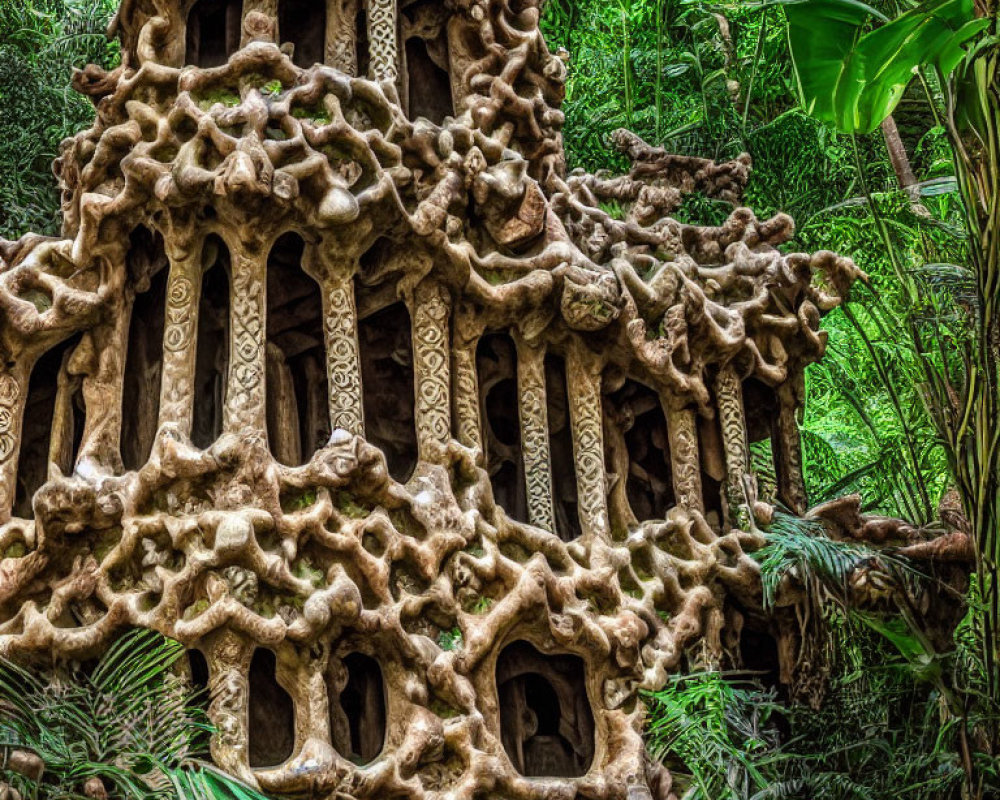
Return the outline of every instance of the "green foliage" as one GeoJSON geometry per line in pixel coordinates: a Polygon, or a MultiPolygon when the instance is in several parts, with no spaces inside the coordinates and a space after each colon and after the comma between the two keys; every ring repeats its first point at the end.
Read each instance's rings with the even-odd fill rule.
{"type": "MultiPolygon", "coordinates": [[[[645,694],[649,718],[646,731],[650,753],[669,767],[685,800],[730,800],[773,797],[779,754],[779,733],[769,719],[777,707],[774,693],[732,675],[709,671],[673,677],[662,691],[645,694]]],[[[785,791],[794,788],[793,784],[783,784],[785,791]]]]}
{"type": "Polygon", "coordinates": [[[794,738],[785,749],[788,774],[800,776],[808,790],[804,797],[835,800],[958,800],[964,773],[954,746],[956,721],[946,717],[942,725],[942,697],[933,685],[914,680],[909,666],[886,639],[849,614],[833,613],[827,619],[830,635],[829,655],[831,671],[827,696],[821,708],[793,707],[788,710],[788,720],[794,738]]]}
{"type": "Polygon", "coordinates": [[[182,645],[151,631],[136,630],[120,638],[89,673],[80,669],[42,674],[0,659],[0,751],[15,749],[32,751],[44,761],[45,772],[39,785],[15,773],[1,776],[25,796],[59,800],[80,799],[84,782],[94,777],[101,779],[113,800],[267,800],[262,795],[192,759],[207,756],[207,739],[212,729],[200,704],[201,698],[174,670],[185,651],[182,645]]]}
{"type": "Polygon", "coordinates": [[[883,565],[891,564],[905,570],[906,564],[860,543],[836,541],[827,537],[823,524],[815,520],[803,519],[782,511],[776,511],[773,522],[766,528],[767,544],[752,555],[760,565],[763,590],[763,602],[765,609],[773,608],[779,586],[788,574],[806,586],[816,581],[824,586],[835,596],[845,597],[848,578],[858,566],[867,562],[876,561],[883,565]]]}
{"type": "Polygon", "coordinates": [[[451,651],[461,649],[463,642],[463,638],[461,630],[457,627],[448,630],[444,630],[439,633],[438,640],[438,644],[441,649],[445,651],[451,651]]]}
{"type": "Polygon", "coordinates": [[[989,21],[973,18],[973,0],[928,0],[890,22],[876,10],[856,0],[802,0],[785,4],[789,41],[803,106],[811,113],[845,133],[870,133],[894,110],[918,67],[933,61],[944,76],[950,74],[964,57],[963,45],[987,26],[989,21]],[[871,31],[865,31],[872,15],[887,23],[871,31]]]}
{"type": "Polygon", "coordinates": [[[118,62],[118,46],[105,38],[105,31],[117,4],[114,0],[5,0],[0,3],[0,135],[0,237],[15,238],[30,231],[55,235],[59,229],[59,195],[51,167],[61,141],[92,123],[95,111],[89,100],[70,89],[71,70],[93,62],[109,68],[118,62]]]}

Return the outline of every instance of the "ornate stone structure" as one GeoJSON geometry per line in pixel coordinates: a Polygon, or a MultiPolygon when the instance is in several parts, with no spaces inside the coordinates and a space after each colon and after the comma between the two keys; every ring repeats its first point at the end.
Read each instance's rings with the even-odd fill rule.
{"type": "MultiPolygon", "coordinates": [[[[691,190],[738,205],[750,169],[747,157],[723,164],[671,156],[622,131],[614,142],[634,164],[627,177],[566,173],[560,134],[565,64],[549,52],[539,33],[537,0],[124,0],[113,27],[123,44],[123,65],[110,75],[89,67],[75,82],[98,106],[94,127],[65,142],[56,168],[63,190],[64,238],[0,243],[0,653],[92,658],[127,626],[153,627],[190,647],[193,675],[210,686],[217,763],[268,792],[363,798],[637,798],[670,795],[669,775],[645,762],[639,690],[657,688],[696,651],[715,664],[740,657],[741,632],[768,633],[753,550],[773,509],[756,498],[748,443],[771,441],[781,501],[805,511],[795,410],[802,402],[802,370],[824,352],[820,316],[840,302],[858,273],[848,258],[781,253],[793,223],[783,214],[764,222],[739,206],[721,228],[684,225],[668,216],[691,190]]],[[[789,650],[779,649],[783,679],[791,675],[789,650]]]]}

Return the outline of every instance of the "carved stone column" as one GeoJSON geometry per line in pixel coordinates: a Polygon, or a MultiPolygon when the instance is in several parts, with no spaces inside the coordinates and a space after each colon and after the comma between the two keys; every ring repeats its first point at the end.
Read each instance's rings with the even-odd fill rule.
{"type": "Polygon", "coordinates": [[[368,0],[368,23],[371,76],[373,80],[396,82],[399,74],[398,59],[396,0],[368,0]]]}
{"type": "Polygon", "coordinates": [[[220,767],[240,777],[255,786],[256,782],[249,767],[249,738],[248,721],[249,699],[249,667],[253,652],[253,644],[237,633],[225,629],[212,635],[206,653],[210,673],[209,682],[211,700],[208,711],[209,718],[216,730],[210,741],[210,751],[214,762],[220,767]]]}
{"type": "Polygon", "coordinates": [[[777,440],[774,455],[778,486],[778,498],[787,506],[798,514],[804,514],[808,507],[808,500],[805,488],[802,463],[801,437],[796,417],[797,406],[793,387],[783,384],[778,391],[779,409],[777,421],[777,440]]]}
{"type": "Polygon", "coordinates": [[[720,418],[727,472],[725,493],[731,524],[746,529],[751,523],[750,504],[755,498],[747,496],[747,480],[750,463],[742,395],[742,384],[731,364],[720,369],[716,382],[716,396],[720,418]]]}
{"type": "Polygon", "coordinates": [[[320,279],[322,287],[327,370],[329,387],[329,409],[331,430],[343,429],[355,435],[364,435],[364,421],[361,370],[358,337],[357,316],[353,277],[353,266],[336,264],[327,266],[325,273],[320,279]]]}
{"type": "Polygon", "coordinates": [[[198,318],[202,280],[201,241],[185,250],[174,248],[168,251],[170,264],[166,296],[163,349],[163,365],[159,414],[159,427],[171,422],[187,437],[191,437],[193,422],[195,393],[194,386],[197,352],[198,318]]]}
{"type": "Polygon", "coordinates": [[[671,472],[676,505],[704,513],[701,473],[701,460],[695,412],[689,408],[675,409],[661,402],[667,425],[671,463],[671,472]]]}
{"type": "Polygon", "coordinates": [[[358,76],[356,25],[358,10],[358,0],[328,0],[327,5],[326,47],[325,54],[326,63],[351,76],[358,76]]]}
{"type": "Polygon", "coordinates": [[[11,368],[0,372],[0,524],[9,521],[16,492],[16,481],[23,417],[31,366],[26,359],[15,359],[11,368]]]}
{"type": "Polygon", "coordinates": [[[444,287],[436,283],[424,280],[415,288],[411,304],[412,336],[414,351],[415,413],[420,461],[440,462],[451,436],[449,348],[450,295],[444,287]]]}
{"type": "Polygon", "coordinates": [[[584,536],[596,535],[610,541],[610,528],[607,505],[607,492],[604,457],[600,368],[578,345],[568,352],[566,366],[576,469],[580,523],[584,536]]]}
{"type": "Polygon", "coordinates": [[[258,242],[251,245],[227,242],[232,253],[232,287],[230,309],[230,366],[223,428],[227,433],[252,434],[266,434],[266,349],[265,345],[266,321],[266,278],[267,248],[258,242]]]}
{"type": "Polygon", "coordinates": [[[556,533],[552,488],[552,468],[550,451],[545,368],[545,347],[527,343],[521,336],[515,336],[517,351],[517,381],[520,400],[519,414],[521,434],[521,448],[524,467],[528,510],[531,525],[556,533]]]}
{"type": "Polygon", "coordinates": [[[482,327],[477,321],[473,311],[459,307],[454,314],[453,325],[452,358],[453,386],[453,411],[455,418],[456,434],[460,443],[467,447],[479,450],[481,459],[484,450],[481,418],[480,414],[478,373],[476,367],[476,353],[482,327]]]}

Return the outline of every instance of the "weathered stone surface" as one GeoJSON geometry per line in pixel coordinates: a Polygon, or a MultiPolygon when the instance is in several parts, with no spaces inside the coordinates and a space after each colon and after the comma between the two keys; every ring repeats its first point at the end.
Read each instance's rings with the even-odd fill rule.
{"type": "Polygon", "coordinates": [[[749,173],[748,157],[724,164],[671,156],[622,131],[614,142],[634,163],[628,177],[566,174],[560,132],[565,65],[548,51],[538,30],[538,0],[356,1],[124,0],[114,29],[123,41],[124,64],[110,75],[89,67],[75,82],[98,103],[96,125],[65,143],[57,167],[64,195],[64,238],[0,243],[0,653],[85,659],[101,651],[127,625],[157,629],[205,655],[218,764],[269,791],[366,798],[620,798],[670,795],[669,774],[645,763],[638,696],[694,657],[721,664],[761,605],[757,566],[749,557],[773,508],[757,499],[747,443],[772,439],[781,500],[805,511],[795,410],[802,402],[802,370],[824,352],[820,316],[841,302],[859,271],[845,257],[780,253],[793,228],[786,215],[763,221],[739,206],[720,228],[682,225],[668,215],[692,190],[738,204],[749,173]]]}

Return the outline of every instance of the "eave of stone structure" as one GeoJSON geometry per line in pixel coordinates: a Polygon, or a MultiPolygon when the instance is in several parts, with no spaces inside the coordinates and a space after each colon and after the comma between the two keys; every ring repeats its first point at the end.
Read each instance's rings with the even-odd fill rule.
{"type": "Polygon", "coordinates": [[[691,190],[738,204],[750,170],[747,157],[724,164],[671,156],[622,131],[615,140],[634,166],[625,177],[566,174],[560,132],[565,66],[544,47],[535,2],[326,3],[322,65],[300,66],[279,32],[281,10],[275,0],[244,0],[225,35],[240,46],[215,67],[183,66],[192,2],[125,0],[114,25],[123,42],[124,66],[109,75],[90,68],[75,80],[97,102],[97,123],[65,144],[56,168],[63,188],[64,237],[0,244],[0,653],[92,658],[128,625],[157,629],[205,655],[212,689],[213,755],[221,766],[270,791],[413,797],[621,798],[652,783],[666,798],[670,781],[645,764],[638,691],[658,688],[693,647],[716,664],[760,602],[757,525],[774,511],[757,497],[747,442],[771,438],[782,502],[806,511],[797,428],[804,368],[824,353],[820,316],[841,302],[859,271],[834,253],[784,254],[793,224],[784,214],[763,222],[740,207],[718,228],[681,225],[668,215],[691,190]],[[293,709],[291,739],[262,740],[254,654],[274,653],[271,695],[286,693],[293,709]],[[555,733],[538,734],[538,709],[506,722],[502,696],[516,707],[531,692],[526,675],[541,675],[553,692],[561,723],[555,733]],[[451,97],[422,95],[406,50],[414,41],[446,77],[451,97]],[[342,694],[361,691],[367,720],[353,733],[342,694]],[[210,273],[221,266],[228,306],[209,298],[210,273]],[[50,410],[51,438],[35,444],[39,410],[50,410]],[[359,73],[358,30],[368,37],[369,75],[359,73]],[[453,113],[411,120],[410,106],[453,113]],[[601,208],[612,200],[626,210],[619,220],[601,208]]]}

